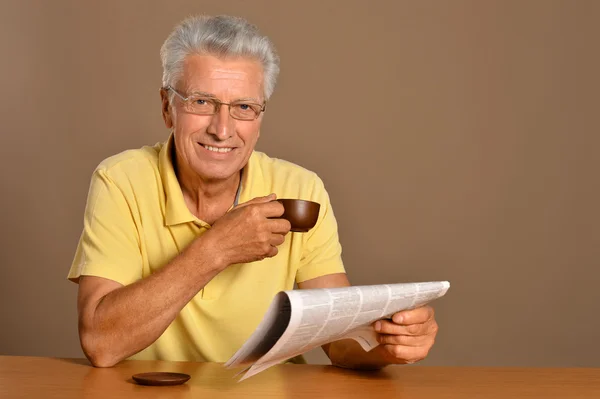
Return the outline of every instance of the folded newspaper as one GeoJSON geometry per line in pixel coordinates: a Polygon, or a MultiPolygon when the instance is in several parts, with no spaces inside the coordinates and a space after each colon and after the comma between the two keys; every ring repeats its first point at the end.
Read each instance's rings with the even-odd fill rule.
{"type": "Polygon", "coordinates": [[[357,341],[365,351],[369,351],[379,345],[377,335],[372,326],[375,321],[390,318],[396,312],[421,306],[445,295],[450,286],[448,281],[360,286],[326,289],[293,290],[279,292],[274,298],[263,319],[255,331],[244,344],[224,365],[229,368],[246,366],[246,372],[240,381],[250,377],[272,366],[304,353],[314,348],[340,339],[351,338],[357,341]]]}

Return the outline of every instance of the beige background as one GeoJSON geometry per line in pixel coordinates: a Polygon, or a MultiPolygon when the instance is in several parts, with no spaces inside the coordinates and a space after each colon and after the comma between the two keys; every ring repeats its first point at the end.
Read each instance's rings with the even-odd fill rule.
{"type": "MultiPolygon", "coordinates": [[[[168,134],[161,121],[158,90],[161,74],[158,49],[175,23],[191,13],[227,13],[247,17],[274,40],[282,59],[282,73],[264,122],[258,149],[315,170],[326,183],[338,218],[346,266],[353,284],[438,280],[451,280],[452,290],[436,304],[441,331],[426,365],[600,366],[599,323],[600,243],[600,187],[598,177],[600,2],[596,1],[211,1],[2,1],[0,7],[0,59],[2,140],[0,166],[2,230],[0,260],[0,354],[82,357],[76,333],[76,286],[65,279],[81,229],[90,174],[101,159],[121,151],[164,140],[168,134]]],[[[311,361],[324,360],[313,352],[311,361]]]]}

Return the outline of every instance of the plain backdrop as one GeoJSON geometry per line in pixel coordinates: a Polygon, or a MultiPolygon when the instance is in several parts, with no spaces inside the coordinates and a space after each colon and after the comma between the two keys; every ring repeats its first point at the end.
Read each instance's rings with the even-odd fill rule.
{"type": "MultiPolygon", "coordinates": [[[[281,58],[281,75],[265,117],[258,149],[315,171],[325,182],[338,220],[345,264],[353,285],[449,279],[452,285],[447,295],[435,303],[440,330],[435,347],[423,365],[548,366],[600,366],[599,335],[600,231],[599,138],[600,2],[592,0],[454,1],[190,1],[105,0],[100,2],[4,0],[0,3],[0,114],[2,141],[0,148],[1,217],[0,286],[0,354],[82,357],[77,335],[76,285],[65,280],[82,227],[82,219],[91,173],[101,160],[121,151],[165,140],[168,135],[160,116],[159,88],[161,84],[160,46],[175,24],[190,14],[230,14],[245,17],[273,39],[281,58]]],[[[308,356],[312,362],[326,361],[317,351],[308,356]]]]}

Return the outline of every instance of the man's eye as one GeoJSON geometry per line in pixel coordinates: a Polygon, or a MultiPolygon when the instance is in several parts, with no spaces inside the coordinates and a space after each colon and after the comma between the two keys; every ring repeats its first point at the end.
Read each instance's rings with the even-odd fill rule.
{"type": "Polygon", "coordinates": [[[206,100],[202,99],[197,99],[196,101],[195,99],[195,104],[200,105],[204,105],[208,102],[206,100]]]}
{"type": "Polygon", "coordinates": [[[255,107],[254,108],[251,104],[241,103],[237,103],[239,104],[235,104],[235,108],[240,112],[256,112],[255,107]]]}

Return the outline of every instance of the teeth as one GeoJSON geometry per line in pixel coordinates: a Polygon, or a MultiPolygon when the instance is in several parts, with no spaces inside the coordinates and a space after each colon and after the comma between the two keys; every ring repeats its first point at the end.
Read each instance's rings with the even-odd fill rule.
{"type": "Polygon", "coordinates": [[[229,152],[234,148],[222,148],[214,147],[207,145],[203,145],[204,147],[205,148],[209,150],[214,152],[225,153],[229,152]]]}

